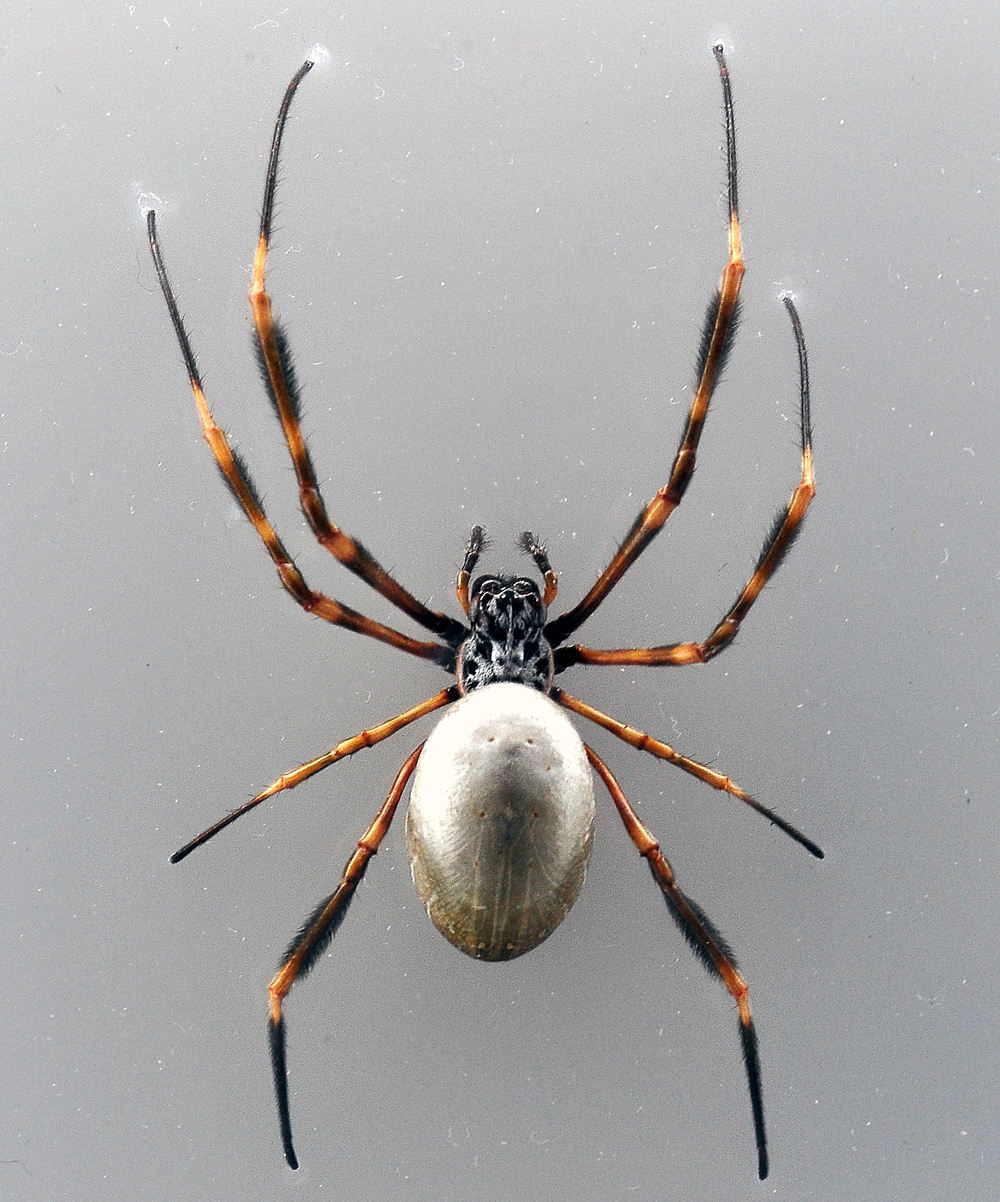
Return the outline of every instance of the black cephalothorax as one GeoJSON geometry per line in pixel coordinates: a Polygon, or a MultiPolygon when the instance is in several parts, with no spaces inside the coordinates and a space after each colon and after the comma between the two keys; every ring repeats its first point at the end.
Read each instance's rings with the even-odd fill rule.
{"type": "Polygon", "coordinates": [[[524,684],[546,693],[550,691],[554,670],[553,651],[544,634],[546,611],[537,584],[530,579],[505,576],[481,576],[475,582],[470,594],[469,615],[471,630],[459,649],[457,660],[457,684],[463,694],[490,684],[504,681],[524,684]]]}

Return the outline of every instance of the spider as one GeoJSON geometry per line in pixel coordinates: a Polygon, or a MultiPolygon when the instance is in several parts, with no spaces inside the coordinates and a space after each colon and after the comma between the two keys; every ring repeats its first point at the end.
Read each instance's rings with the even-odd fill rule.
{"type": "Polygon", "coordinates": [[[434,696],[342,742],[326,753],[286,773],[171,856],[176,864],[254,807],[361,749],[371,747],[427,715],[450,707],[429,737],[405,759],[382,807],[358,844],[335,891],[316,907],[290,945],[268,989],[270,1045],[283,1151],[289,1167],[298,1168],[290,1117],[283,1003],[293,984],[316,964],[342,920],[370,860],[381,844],[412,775],[406,839],[416,889],[437,927],[461,951],[487,961],[513,958],[534,948],[558,926],[580,892],[590,853],[594,815],[591,767],[600,777],[687,942],[736,1002],[761,1180],[769,1174],[760,1063],[747,986],[721,933],[679,886],[656,840],[639,819],[608,766],[580,737],[564,709],[751,806],[819,859],[824,854],[816,844],[721,773],[563,691],[554,678],[575,665],[686,665],[707,663],[732,643],[745,617],[792,544],[814,494],[807,357],[802,328],[793,299],[783,296],[798,351],[802,471],[800,482],[774,522],[748,583],[706,639],[648,648],[598,649],[565,641],[594,613],[681,502],[694,470],[696,454],[712,395],[731,345],[744,269],[738,211],[735,127],[729,73],[722,45],[715,45],[725,117],[729,214],[729,257],[704,321],[694,398],[668,480],[642,511],[593,587],[576,605],[550,620],[548,612],[557,594],[557,579],[542,541],[526,531],[517,546],[532,560],[543,580],[505,575],[471,576],[488,545],[483,527],[473,527],[455,587],[466,623],[424,606],[328,516],[301,428],[301,406],[285,336],[274,319],[265,281],[281,141],[292,99],[314,62],[306,60],[287,86],[274,127],[250,292],[260,368],[297,474],[302,510],[318,541],[341,563],[435,638],[422,642],[343,605],[308,585],[268,519],[246,468],[209,411],[189,338],[171,288],[157,239],[155,211],[146,214],[150,249],[208,443],[227,484],[264,543],[284,587],[306,612],[439,665],[455,679],[434,696]]]}

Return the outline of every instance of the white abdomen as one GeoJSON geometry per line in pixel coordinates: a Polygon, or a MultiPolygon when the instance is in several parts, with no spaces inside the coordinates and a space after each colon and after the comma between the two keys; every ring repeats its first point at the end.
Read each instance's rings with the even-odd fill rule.
{"type": "Polygon", "coordinates": [[[510,959],[534,948],[558,926],[574,902],[583,883],[592,845],[594,805],[591,773],[581,739],[564,712],[547,695],[519,683],[498,683],[473,691],[451,706],[427,740],[415,773],[407,820],[407,843],[415,887],[436,926],[456,947],[473,957],[491,960],[510,959]]]}

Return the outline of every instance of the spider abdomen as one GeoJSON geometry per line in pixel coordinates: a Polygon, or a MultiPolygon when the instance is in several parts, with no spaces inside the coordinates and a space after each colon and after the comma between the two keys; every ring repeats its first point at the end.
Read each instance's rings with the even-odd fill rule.
{"type": "Polygon", "coordinates": [[[584,879],[592,845],[594,803],[591,773],[582,741],[568,718],[548,696],[523,684],[501,683],[478,689],[455,702],[428,738],[415,773],[407,820],[407,843],[415,887],[436,926],[449,941],[471,957],[489,960],[511,959],[533,949],[555,930],[575,901],[584,879]]]}

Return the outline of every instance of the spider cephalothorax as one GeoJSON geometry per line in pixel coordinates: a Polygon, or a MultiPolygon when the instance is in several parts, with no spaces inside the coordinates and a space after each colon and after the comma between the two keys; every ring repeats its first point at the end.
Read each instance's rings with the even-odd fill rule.
{"type": "Polygon", "coordinates": [[[553,651],[544,634],[546,611],[537,583],[528,578],[485,575],[476,580],[470,594],[469,618],[471,631],[460,647],[457,659],[457,684],[463,694],[490,684],[504,682],[521,683],[546,693],[550,691],[554,669],[553,651]]]}

